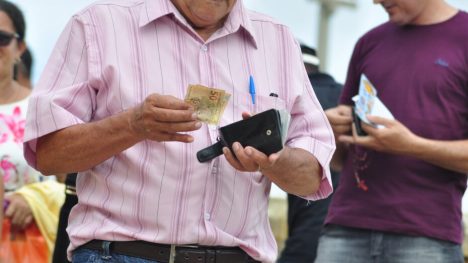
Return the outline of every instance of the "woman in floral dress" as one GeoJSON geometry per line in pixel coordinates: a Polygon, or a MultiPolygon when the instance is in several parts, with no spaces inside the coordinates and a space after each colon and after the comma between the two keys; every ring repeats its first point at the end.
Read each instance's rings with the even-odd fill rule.
{"type": "MultiPolygon", "coordinates": [[[[16,65],[21,62],[20,58],[26,47],[24,40],[25,34],[25,22],[22,13],[17,7],[10,3],[2,0],[0,3],[0,174],[3,178],[4,190],[1,195],[3,200],[3,192],[12,192],[26,184],[39,181],[40,174],[29,166],[24,159],[22,145],[26,115],[30,90],[20,85],[14,80],[15,70],[16,65]]],[[[19,226],[25,226],[33,220],[32,215],[24,210],[19,210],[23,212],[16,212],[11,222],[19,226]]]]}

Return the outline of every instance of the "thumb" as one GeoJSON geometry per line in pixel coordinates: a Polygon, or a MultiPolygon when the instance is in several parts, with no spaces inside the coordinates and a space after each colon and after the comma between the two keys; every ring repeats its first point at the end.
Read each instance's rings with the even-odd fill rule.
{"type": "Polygon", "coordinates": [[[372,115],[367,115],[368,120],[375,124],[382,125],[386,127],[390,126],[394,121],[391,119],[386,118],[378,116],[372,115]]]}

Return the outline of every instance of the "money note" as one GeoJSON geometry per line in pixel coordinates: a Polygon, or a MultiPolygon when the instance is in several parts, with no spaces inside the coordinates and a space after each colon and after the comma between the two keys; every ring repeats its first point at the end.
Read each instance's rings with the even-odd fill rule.
{"type": "Polygon", "coordinates": [[[199,120],[207,123],[217,125],[228,103],[230,96],[230,94],[220,89],[210,88],[200,85],[190,85],[185,100],[187,102],[194,106],[196,112],[199,120]]]}
{"type": "Polygon", "coordinates": [[[226,107],[229,101],[231,94],[225,92],[220,101],[220,108],[218,122],[216,123],[219,123],[219,121],[223,115],[226,107]]]}

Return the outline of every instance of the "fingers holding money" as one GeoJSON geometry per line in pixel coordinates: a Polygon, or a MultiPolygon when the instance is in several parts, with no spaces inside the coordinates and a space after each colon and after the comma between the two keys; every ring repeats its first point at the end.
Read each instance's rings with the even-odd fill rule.
{"type": "Polygon", "coordinates": [[[151,94],[145,99],[145,103],[152,105],[155,107],[164,109],[181,110],[187,110],[192,109],[193,111],[193,106],[183,100],[180,99],[173,96],[167,95],[163,95],[155,93],[152,94],[151,94]]]}
{"type": "Polygon", "coordinates": [[[229,101],[231,95],[223,90],[219,89],[206,87],[201,85],[190,85],[185,100],[188,103],[193,106],[198,115],[197,116],[199,120],[207,123],[215,125],[219,124],[220,120],[229,101]]]}
{"type": "Polygon", "coordinates": [[[194,138],[190,135],[181,133],[197,130],[201,127],[201,122],[197,121],[197,116],[194,112],[193,107],[189,104],[172,96],[161,95],[157,94],[152,94],[146,98],[144,102],[131,110],[131,116],[129,121],[131,129],[135,132],[136,135],[143,139],[148,139],[158,141],[171,141],[192,142],[194,138]]]}

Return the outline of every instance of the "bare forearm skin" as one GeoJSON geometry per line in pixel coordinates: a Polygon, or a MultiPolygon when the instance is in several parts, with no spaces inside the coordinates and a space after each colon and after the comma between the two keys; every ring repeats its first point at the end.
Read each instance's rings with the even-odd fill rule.
{"type": "Polygon", "coordinates": [[[285,151],[274,165],[274,169],[265,169],[261,172],[282,189],[287,192],[299,196],[308,196],[317,192],[320,186],[322,175],[322,170],[321,166],[315,157],[310,153],[302,149],[296,148],[289,148],[287,147],[283,150],[285,151]]]}
{"type": "Polygon", "coordinates": [[[412,156],[447,169],[468,174],[468,140],[450,141],[437,141],[418,137],[414,142],[413,147],[410,147],[408,152],[404,153],[405,155],[412,156]]]}
{"type": "Polygon", "coordinates": [[[37,160],[37,167],[40,172],[48,175],[52,174],[76,172],[87,170],[132,146],[141,140],[131,130],[129,124],[129,116],[130,112],[126,111],[108,118],[94,122],[72,126],[52,133],[44,136],[38,139],[36,156],[37,160]]]}

